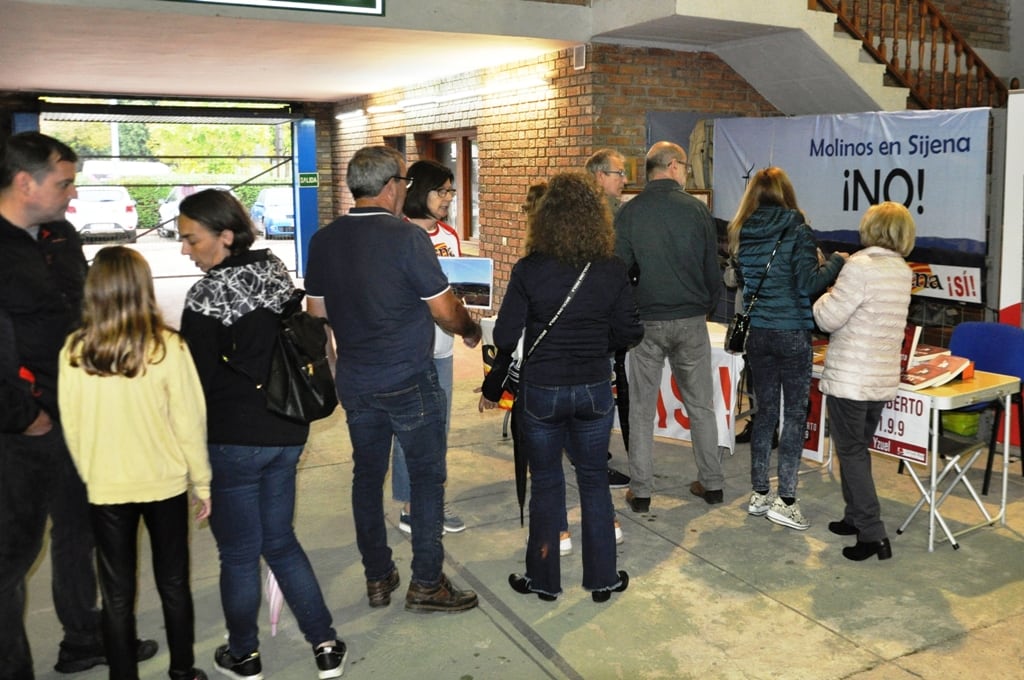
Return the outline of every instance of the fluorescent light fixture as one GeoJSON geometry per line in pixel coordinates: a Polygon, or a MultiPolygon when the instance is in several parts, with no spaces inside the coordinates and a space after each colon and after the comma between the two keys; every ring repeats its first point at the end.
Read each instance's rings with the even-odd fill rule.
{"type": "Polygon", "coordinates": [[[399,111],[401,110],[401,106],[397,104],[392,104],[388,105],[376,105],[367,107],[366,112],[370,114],[389,113],[399,111]]]}
{"type": "Polygon", "coordinates": [[[335,118],[338,120],[349,120],[357,118],[364,116],[364,110],[361,108],[336,114],[335,118]]]}
{"type": "Polygon", "coordinates": [[[422,106],[433,105],[439,103],[439,97],[435,96],[427,96],[429,97],[410,98],[401,100],[398,104],[399,108],[406,109],[422,106]]]}
{"type": "Polygon", "coordinates": [[[319,1],[301,0],[177,0],[185,2],[237,5],[256,7],[307,10],[342,13],[367,14],[384,16],[383,0],[323,0],[319,1]]]}

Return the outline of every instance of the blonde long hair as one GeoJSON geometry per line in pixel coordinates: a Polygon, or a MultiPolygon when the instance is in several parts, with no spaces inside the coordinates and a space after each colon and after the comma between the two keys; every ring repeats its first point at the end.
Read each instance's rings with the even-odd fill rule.
{"type": "Polygon", "coordinates": [[[86,277],[81,329],[74,331],[70,345],[70,362],[72,366],[82,366],[89,375],[134,377],[144,372],[147,364],[160,362],[167,353],[163,334],[168,328],[156,304],[151,271],[146,261],[137,251],[121,246],[102,248],[96,255],[86,277]]]}
{"type": "Polygon", "coordinates": [[[759,207],[772,205],[800,211],[793,186],[787,174],[780,167],[768,167],[757,172],[749,183],[737,209],[735,216],[728,226],[729,251],[733,256],[738,253],[741,228],[745,222],[759,207]]]}

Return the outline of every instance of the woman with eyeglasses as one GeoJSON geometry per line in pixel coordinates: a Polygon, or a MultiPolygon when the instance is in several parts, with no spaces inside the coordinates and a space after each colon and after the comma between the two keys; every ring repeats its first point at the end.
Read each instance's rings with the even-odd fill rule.
{"type": "MultiPolygon", "coordinates": [[[[403,213],[406,220],[423,228],[430,237],[438,257],[461,257],[461,243],[456,229],[443,221],[448,218],[450,206],[455,197],[454,174],[449,168],[433,160],[420,160],[408,167],[406,180],[410,182],[403,207],[403,213]]],[[[399,527],[403,532],[411,534],[411,486],[404,453],[399,442],[395,437],[393,449],[392,489],[394,499],[401,504],[399,527]]],[[[440,383],[445,392],[448,404],[446,434],[450,424],[453,377],[454,336],[435,324],[434,362],[440,383]]],[[[444,502],[443,529],[448,533],[458,533],[466,528],[464,521],[454,512],[449,503],[444,502]]]]}

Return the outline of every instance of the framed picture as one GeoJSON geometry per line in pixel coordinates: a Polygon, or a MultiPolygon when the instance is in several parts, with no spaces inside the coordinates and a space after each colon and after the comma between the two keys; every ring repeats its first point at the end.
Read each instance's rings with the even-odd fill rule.
{"type": "Polygon", "coordinates": [[[709,210],[713,210],[712,195],[712,190],[706,189],[686,189],[687,193],[702,201],[708,208],[709,210]]]}
{"type": "Polygon", "coordinates": [[[642,189],[624,189],[620,198],[621,204],[624,204],[640,193],[642,189]]]}
{"type": "Polygon", "coordinates": [[[641,167],[639,159],[626,157],[624,160],[624,169],[626,172],[626,177],[625,177],[627,185],[637,185],[639,174],[641,167]]]}
{"type": "Polygon", "coordinates": [[[485,309],[490,308],[493,285],[493,262],[492,258],[468,257],[440,257],[438,260],[449,281],[449,285],[467,308],[478,308],[485,309]]]}

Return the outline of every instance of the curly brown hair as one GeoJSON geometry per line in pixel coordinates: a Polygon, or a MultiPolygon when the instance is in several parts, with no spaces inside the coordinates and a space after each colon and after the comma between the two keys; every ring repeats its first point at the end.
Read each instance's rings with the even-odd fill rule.
{"type": "Polygon", "coordinates": [[[538,253],[546,255],[575,267],[579,267],[592,260],[611,257],[614,252],[615,237],[610,210],[603,191],[591,174],[579,172],[558,173],[549,180],[547,190],[539,201],[529,221],[526,248],[526,254],[538,253]]]}

